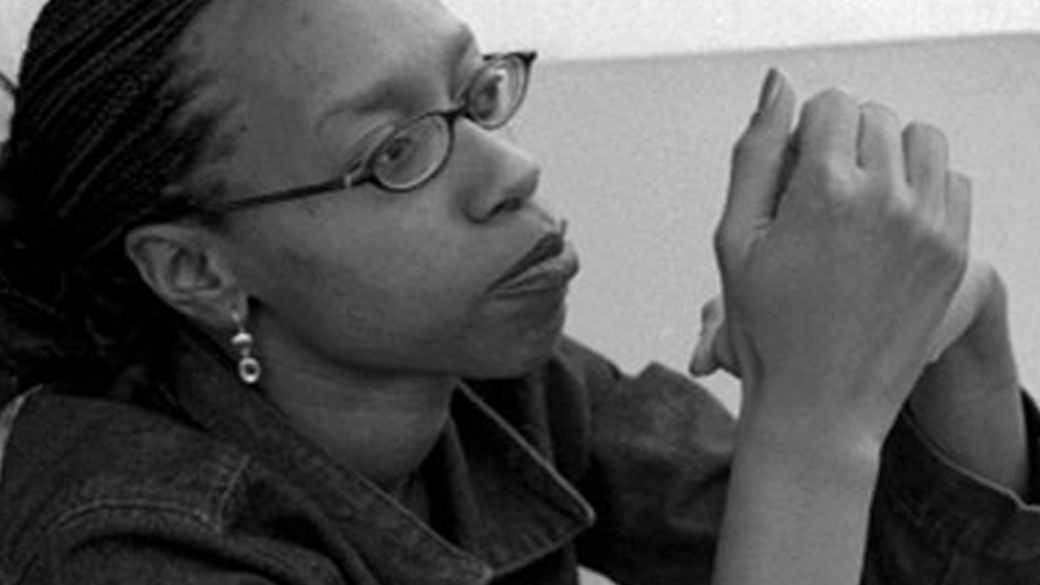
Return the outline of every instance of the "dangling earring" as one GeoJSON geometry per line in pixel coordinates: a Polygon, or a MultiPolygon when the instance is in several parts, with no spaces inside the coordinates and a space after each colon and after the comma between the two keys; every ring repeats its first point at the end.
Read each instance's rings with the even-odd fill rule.
{"type": "Polygon", "coordinates": [[[231,344],[239,351],[238,370],[238,375],[243,382],[248,385],[256,385],[263,373],[260,363],[252,354],[254,343],[254,337],[246,331],[243,321],[237,311],[232,311],[231,315],[237,327],[237,331],[231,340],[231,344]]]}

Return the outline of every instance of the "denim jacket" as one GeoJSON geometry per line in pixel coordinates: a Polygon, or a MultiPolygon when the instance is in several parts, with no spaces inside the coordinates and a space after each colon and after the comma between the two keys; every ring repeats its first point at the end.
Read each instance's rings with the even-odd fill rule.
{"type": "MultiPolygon", "coordinates": [[[[203,342],[191,341],[179,355],[167,388],[177,401],[157,408],[42,389],[7,408],[13,424],[0,452],[0,584],[307,584],[575,584],[578,564],[594,568],[622,584],[709,583],[733,445],[734,423],[730,415],[693,381],[656,365],[631,378],[591,351],[567,340],[544,368],[523,379],[467,382],[455,394],[451,421],[419,474],[431,502],[428,523],[359,475],[340,466],[295,429],[269,401],[237,381],[232,366],[203,342]]],[[[863,582],[869,584],[1028,584],[1040,582],[1040,510],[958,468],[933,449],[905,416],[888,438],[875,499],[863,582]]],[[[1029,438],[1036,444],[1039,418],[1029,402],[1029,438]]]]}

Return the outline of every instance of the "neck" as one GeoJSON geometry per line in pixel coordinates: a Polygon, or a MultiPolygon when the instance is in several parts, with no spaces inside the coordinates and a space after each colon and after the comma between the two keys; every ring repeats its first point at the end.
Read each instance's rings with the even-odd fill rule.
{"type": "Polygon", "coordinates": [[[300,368],[266,358],[263,384],[266,393],[283,411],[294,425],[320,445],[342,465],[360,473],[390,493],[398,492],[425,459],[440,436],[448,420],[451,397],[459,381],[452,377],[395,376],[338,372],[334,375],[300,368]]]}

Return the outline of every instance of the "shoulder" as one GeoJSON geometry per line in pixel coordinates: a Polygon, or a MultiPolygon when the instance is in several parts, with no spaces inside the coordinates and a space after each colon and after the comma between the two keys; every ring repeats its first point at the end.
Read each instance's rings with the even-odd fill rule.
{"type": "Polygon", "coordinates": [[[222,531],[234,491],[250,461],[247,455],[174,420],[140,408],[111,401],[40,393],[27,400],[13,423],[0,470],[0,561],[7,566],[17,566],[32,554],[32,547],[87,526],[99,529],[128,521],[184,527],[214,533],[222,531]]]}
{"type": "Polygon", "coordinates": [[[584,474],[591,452],[604,442],[612,443],[620,439],[639,441],[650,435],[660,435],[672,432],[685,436],[698,427],[726,429],[732,425],[732,417],[710,392],[689,377],[655,363],[632,375],[625,373],[609,359],[578,341],[564,337],[552,356],[543,366],[526,377],[509,380],[468,381],[477,397],[503,417],[540,451],[552,459],[570,479],[584,474]]]}
{"type": "Polygon", "coordinates": [[[590,387],[614,385],[623,375],[611,362],[587,347],[569,338],[564,338],[558,344],[550,358],[537,369],[522,377],[506,379],[466,380],[475,399],[492,410],[522,436],[527,443],[548,459],[570,480],[583,475],[587,466],[588,457],[590,414],[590,387]]]}

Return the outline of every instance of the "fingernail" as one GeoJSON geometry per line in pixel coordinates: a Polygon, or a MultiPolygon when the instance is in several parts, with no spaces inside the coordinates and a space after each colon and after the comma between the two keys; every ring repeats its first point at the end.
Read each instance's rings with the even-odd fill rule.
{"type": "Polygon", "coordinates": [[[780,86],[780,76],[779,71],[775,68],[771,68],[768,72],[762,87],[759,99],[758,108],[756,114],[760,114],[772,107],[779,94],[780,86]]]}

